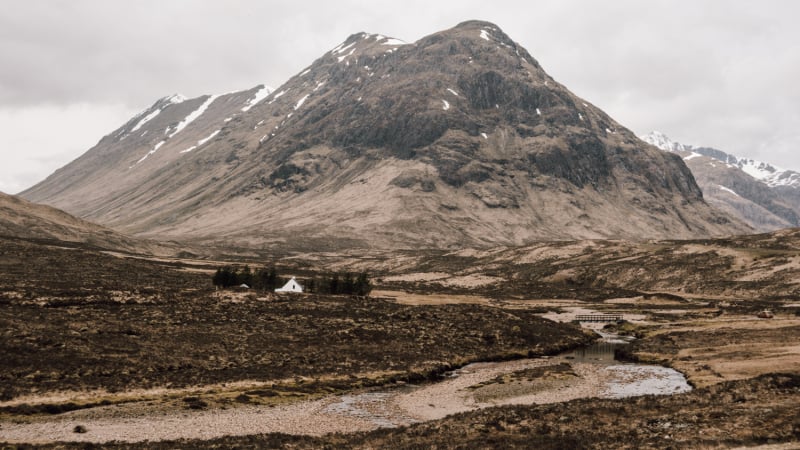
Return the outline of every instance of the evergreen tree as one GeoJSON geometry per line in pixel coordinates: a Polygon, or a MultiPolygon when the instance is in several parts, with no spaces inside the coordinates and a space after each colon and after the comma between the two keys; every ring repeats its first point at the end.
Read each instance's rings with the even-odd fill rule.
{"type": "Polygon", "coordinates": [[[224,276],[222,268],[218,268],[212,278],[212,284],[215,286],[220,286],[224,287],[224,276]]]}
{"type": "Polygon", "coordinates": [[[367,272],[360,272],[355,282],[354,290],[356,295],[363,296],[367,296],[371,292],[372,288],[367,272]]]}
{"type": "Polygon", "coordinates": [[[212,278],[212,283],[216,286],[220,286],[224,288],[230,287],[238,284],[238,277],[235,270],[228,266],[222,268],[218,268],[216,272],[212,278]]]}
{"type": "Polygon", "coordinates": [[[251,287],[253,283],[253,276],[251,270],[248,265],[244,265],[246,266],[236,275],[238,279],[236,285],[246,284],[247,286],[251,287]]]}
{"type": "Polygon", "coordinates": [[[340,287],[339,278],[338,274],[333,274],[329,282],[329,293],[335,295],[340,293],[340,287]]]}
{"type": "Polygon", "coordinates": [[[272,290],[279,287],[278,285],[280,280],[279,280],[275,266],[271,266],[268,272],[267,277],[267,289],[272,290]]]}
{"type": "Polygon", "coordinates": [[[340,283],[340,293],[347,295],[352,295],[354,292],[354,281],[352,273],[348,272],[344,274],[340,283]]]}

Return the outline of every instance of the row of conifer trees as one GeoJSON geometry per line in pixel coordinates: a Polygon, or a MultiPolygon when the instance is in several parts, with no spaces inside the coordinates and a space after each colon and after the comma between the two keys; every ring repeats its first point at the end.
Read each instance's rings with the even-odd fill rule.
{"type": "Polygon", "coordinates": [[[278,275],[274,267],[259,269],[253,272],[248,265],[241,268],[227,266],[218,269],[212,278],[212,283],[216,286],[227,288],[244,284],[251,288],[262,290],[272,290],[278,287],[282,286],[283,282],[278,275]]]}
{"type": "MultiPolygon", "coordinates": [[[[239,267],[226,266],[217,269],[212,278],[212,283],[216,286],[224,288],[246,285],[250,288],[258,290],[271,291],[284,285],[287,280],[280,277],[275,267],[263,268],[252,271],[249,266],[239,267]]],[[[323,274],[310,278],[297,280],[303,287],[305,292],[340,295],[352,295],[367,296],[371,291],[372,285],[367,272],[355,273],[340,273],[323,274]]]]}

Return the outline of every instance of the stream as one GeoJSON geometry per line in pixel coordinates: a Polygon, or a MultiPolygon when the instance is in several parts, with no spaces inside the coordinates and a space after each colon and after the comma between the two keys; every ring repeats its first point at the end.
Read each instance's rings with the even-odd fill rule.
{"type": "Polygon", "coordinates": [[[38,443],[61,441],[83,441],[101,443],[111,441],[139,442],[147,440],[210,439],[222,436],[278,432],[293,434],[318,435],[334,432],[343,433],[401,426],[444,417],[451,414],[499,405],[541,404],[567,401],[580,398],[618,398],[650,394],[667,395],[692,390],[683,375],[672,369],[658,366],[619,362],[614,359],[614,350],[621,345],[628,345],[629,339],[606,333],[599,341],[589,346],[553,357],[470,364],[447,374],[441,382],[422,385],[398,385],[276,406],[245,406],[229,409],[215,409],[196,411],[154,411],[140,405],[118,405],[80,410],[23,423],[0,422],[0,441],[38,443]],[[76,434],[72,430],[79,424],[86,428],[86,433],[76,434]]]}
{"type": "Polygon", "coordinates": [[[407,425],[417,422],[438,419],[454,413],[500,405],[517,405],[562,402],[580,398],[620,398],[644,395],[667,395],[686,392],[692,389],[683,375],[674,369],[660,366],[616,361],[614,350],[631,342],[631,338],[600,332],[601,339],[590,345],[558,356],[489,363],[474,363],[447,374],[444,380],[431,385],[382,388],[363,393],[343,396],[328,406],[326,411],[349,415],[370,421],[375,427],[389,427],[407,425]]]}
{"type": "Polygon", "coordinates": [[[630,344],[634,339],[630,337],[595,331],[602,336],[600,340],[586,347],[567,353],[561,356],[567,360],[586,362],[597,364],[599,369],[608,371],[612,374],[601,397],[610,398],[620,398],[644,395],[668,395],[691,391],[691,387],[682,373],[667,367],[634,363],[625,363],[617,361],[615,357],[615,349],[630,344]]]}

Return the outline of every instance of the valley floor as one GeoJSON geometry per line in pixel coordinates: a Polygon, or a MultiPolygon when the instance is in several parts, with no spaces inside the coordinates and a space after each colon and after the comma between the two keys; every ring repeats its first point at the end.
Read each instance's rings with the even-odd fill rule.
{"type": "Polygon", "coordinates": [[[656,293],[554,282],[555,299],[521,295],[496,296],[487,289],[496,275],[422,272],[385,278],[372,299],[307,295],[290,299],[269,294],[212,290],[204,264],[117,257],[78,246],[70,248],[18,240],[2,240],[0,259],[7,281],[0,291],[1,360],[0,443],[79,449],[83,440],[114,448],[261,448],[265,447],[444,448],[484,447],[497,448],[729,448],[758,445],[767,448],[800,448],[800,322],[791,295],[747,304],[745,296],[660,290],[656,293]],[[620,374],[572,357],[548,357],[586,344],[595,337],[571,324],[577,313],[622,313],[626,322],[605,327],[603,331],[638,337],[619,353],[625,359],[679,369],[696,389],[670,395],[612,398],[608,387],[620,374]],[[761,320],[754,312],[771,304],[775,317],[761,320]],[[453,378],[446,373],[474,361],[499,361],[466,366],[453,378]],[[527,406],[514,405],[523,397],[527,406]]]}

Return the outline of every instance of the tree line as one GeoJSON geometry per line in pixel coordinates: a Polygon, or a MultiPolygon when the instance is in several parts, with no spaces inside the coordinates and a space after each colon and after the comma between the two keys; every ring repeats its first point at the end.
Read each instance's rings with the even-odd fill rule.
{"type": "Polygon", "coordinates": [[[242,268],[227,266],[218,269],[212,278],[212,283],[216,286],[226,288],[246,284],[248,287],[261,290],[272,290],[283,285],[284,281],[279,277],[274,267],[260,269],[252,272],[249,266],[245,266],[242,268]]]}
{"type": "Polygon", "coordinates": [[[336,273],[330,274],[324,274],[319,278],[313,278],[307,281],[309,292],[314,292],[323,294],[346,295],[353,295],[366,296],[372,291],[372,285],[368,275],[365,271],[356,275],[352,273],[348,273],[340,274],[336,273]]]}
{"type": "MultiPolygon", "coordinates": [[[[340,295],[353,295],[366,296],[372,291],[372,285],[367,271],[356,274],[347,272],[345,273],[334,273],[324,274],[303,280],[298,279],[305,292],[314,293],[340,295]]],[[[283,286],[288,280],[280,277],[275,267],[263,268],[252,271],[249,266],[239,267],[226,266],[217,269],[212,278],[212,282],[214,286],[225,288],[237,286],[244,284],[251,288],[259,290],[270,291],[283,286]]]]}

